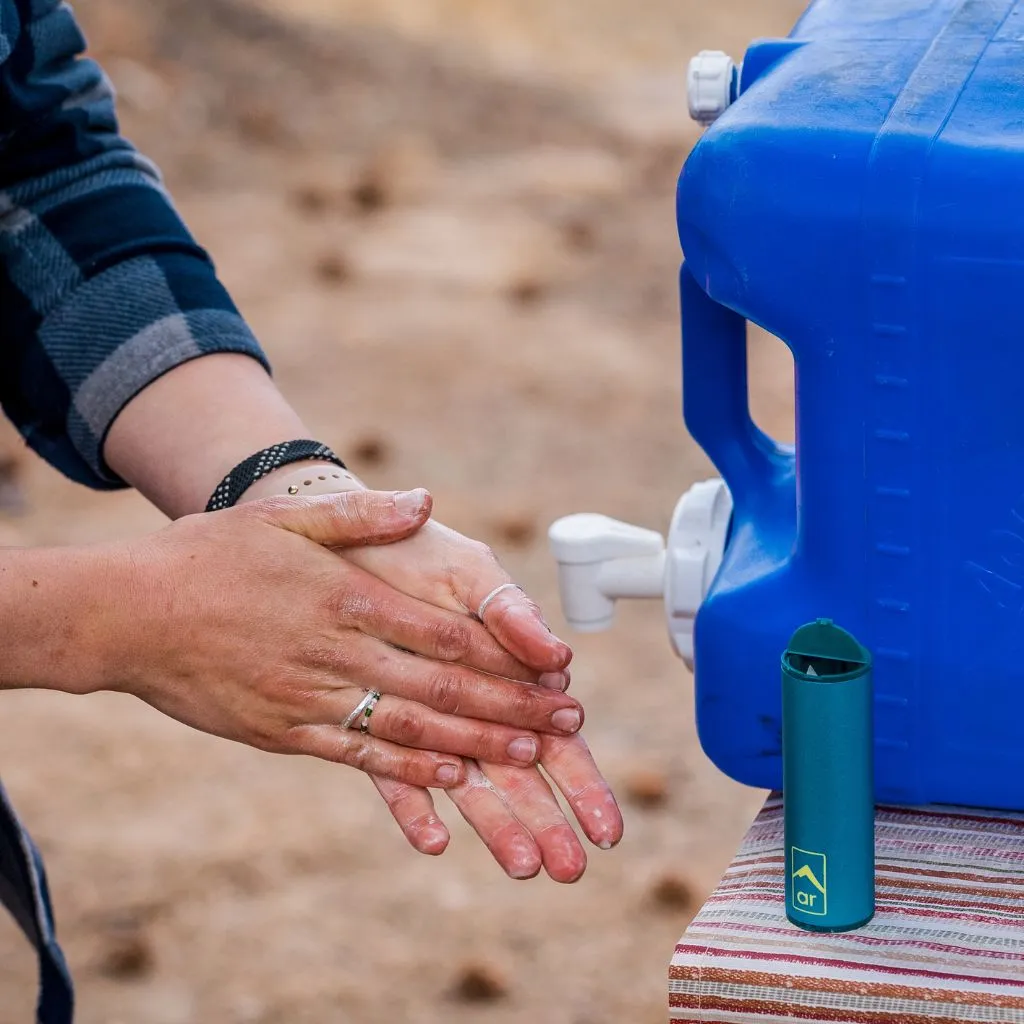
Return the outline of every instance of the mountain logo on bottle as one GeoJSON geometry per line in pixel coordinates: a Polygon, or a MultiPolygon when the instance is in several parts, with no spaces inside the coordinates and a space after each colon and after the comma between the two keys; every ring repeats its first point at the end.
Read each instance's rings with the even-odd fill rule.
{"type": "Polygon", "coordinates": [[[815,916],[827,916],[827,860],[826,855],[791,847],[791,898],[792,908],[800,913],[815,916]]]}

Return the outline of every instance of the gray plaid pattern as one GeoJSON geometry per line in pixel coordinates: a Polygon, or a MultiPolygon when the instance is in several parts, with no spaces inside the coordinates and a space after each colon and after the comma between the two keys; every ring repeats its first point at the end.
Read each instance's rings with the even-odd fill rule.
{"type": "Polygon", "coordinates": [[[155,167],[118,134],[112,88],[97,64],[80,56],[85,44],[67,4],[54,0],[0,0],[0,281],[0,403],[32,448],[72,479],[99,489],[124,486],[103,462],[102,447],[108,429],[122,408],[150,382],[183,362],[213,352],[241,352],[267,363],[257,342],[217,278],[212,263],[178,217],[155,167]]]}

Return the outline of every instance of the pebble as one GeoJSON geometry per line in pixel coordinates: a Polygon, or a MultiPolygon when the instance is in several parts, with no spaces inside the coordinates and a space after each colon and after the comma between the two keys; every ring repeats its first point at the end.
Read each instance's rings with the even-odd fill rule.
{"type": "Polygon", "coordinates": [[[665,773],[656,769],[647,767],[637,767],[630,771],[625,780],[624,788],[625,796],[631,804],[646,809],[660,808],[666,804],[669,794],[669,782],[665,773]]]}
{"type": "Polygon", "coordinates": [[[318,279],[329,284],[342,284],[350,279],[352,272],[348,263],[342,255],[333,252],[322,254],[315,264],[315,273],[318,279]]]}
{"type": "Polygon", "coordinates": [[[440,165],[438,155],[432,142],[427,138],[413,135],[391,138],[368,159],[352,188],[351,198],[358,211],[369,214],[394,205],[419,202],[428,194],[436,181],[440,165]]]}
{"type": "Polygon", "coordinates": [[[654,905],[660,909],[672,911],[690,911],[694,909],[697,903],[692,886],[685,878],[670,872],[666,872],[655,879],[649,891],[650,898],[654,905]]]}
{"type": "Polygon", "coordinates": [[[499,971],[492,965],[484,963],[470,963],[460,966],[453,988],[453,995],[457,1000],[474,1003],[494,1002],[506,998],[509,994],[507,982],[499,971]]]}
{"type": "Polygon", "coordinates": [[[367,435],[357,440],[349,449],[349,453],[354,461],[366,466],[380,466],[386,464],[391,458],[391,449],[389,443],[383,438],[373,435],[367,435]]]}
{"type": "Polygon", "coordinates": [[[137,980],[151,973],[154,966],[155,958],[151,942],[143,929],[138,925],[131,923],[109,925],[102,937],[100,951],[97,962],[97,970],[103,976],[121,981],[137,980]]]}
{"type": "Polygon", "coordinates": [[[536,538],[538,531],[537,522],[527,514],[512,514],[498,521],[495,525],[496,532],[501,542],[506,546],[516,549],[522,549],[528,547],[536,538]]]}
{"type": "Polygon", "coordinates": [[[507,294],[510,302],[516,305],[525,307],[537,305],[545,296],[547,288],[544,282],[534,277],[523,277],[512,282],[507,294]]]}

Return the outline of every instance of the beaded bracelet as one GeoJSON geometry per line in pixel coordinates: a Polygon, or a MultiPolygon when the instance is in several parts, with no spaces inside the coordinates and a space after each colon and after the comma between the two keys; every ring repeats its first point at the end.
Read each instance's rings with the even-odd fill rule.
{"type": "Polygon", "coordinates": [[[232,469],[212,494],[206,507],[207,513],[233,507],[241,496],[257,481],[271,472],[289,464],[304,461],[315,461],[331,463],[345,470],[345,464],[327,445],[311,440],[295,440],[271,446],[249,457],[232,469]]]}

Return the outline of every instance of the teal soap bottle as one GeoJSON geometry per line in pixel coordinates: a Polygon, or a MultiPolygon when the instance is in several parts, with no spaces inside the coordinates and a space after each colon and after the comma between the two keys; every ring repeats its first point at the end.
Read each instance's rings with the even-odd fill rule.
{"type": "Polygon", "coordinates": [[[825,618],[797,630],[782,658],[783,719],[783,790],[785,846],[785,892],[787,916],[792,923],[811,932],[844,932],[866,925],[875,913],[875,896],[873,692],[871,655],[852,635],[825,618]]]}

